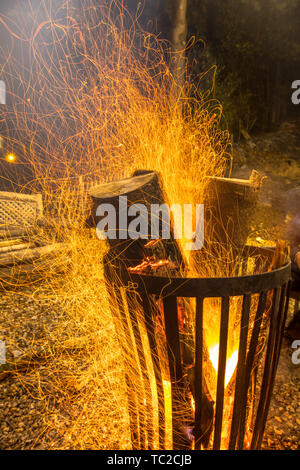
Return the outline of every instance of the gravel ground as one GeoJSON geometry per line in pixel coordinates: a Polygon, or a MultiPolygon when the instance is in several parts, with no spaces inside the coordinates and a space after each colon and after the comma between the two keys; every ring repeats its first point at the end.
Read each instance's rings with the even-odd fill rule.
{"type": "Polygon", "coordinates": [[[291,349],[291,342],[286,338],[284,338],[278,367],[277,371],[275,384],[270,407],[262,448],[266,450],[300,450],[300,366],[292,364],[292,354],[295,350],[291,349]]]}
{"type": "MultiPolygon", "coordinates": [[[[37,349],[51,342],[51,335],[61,317],[61,313],[58,307],[51,297],[42,299],[36,298],[33,288],[11,294],[1,293],[0,304],[1,319],[0,328],[0,340],[5,341],[7,361],[31,354],[33,348],[37,349]]],[[[17,375],[9,376],[0,382],[0,449],[38,449],[43,448],[44,434],[47,428],[45,421],[45,402],[36,398],[36,391],[38,387],[37,378],[34,371],[24,375],[17,375]]],[[[43,368],[42,364],[39,369],[43,368]]]]}
{"type": "Polygon", "coordinates": [[[31,396],[30,392],[23,386],[21,382],[12,378],[8,378],[0,386],[0,433],[1,431],[0,446],[0,450],[9,449],[11,450],[16,449],[41,449],[40,441],[41,433],[43,433],[45,426],[43,415],[43,403],[31,396]]]}
{"type": "MultiPolygon", "coordinates": [[[[299,119],[293,122],[283,123],[278,130],[257,136],[248,142],[243,142],[235,146],[234,153],[234,161],[241,163],[235,166],[232,177],[248,178],[253,168],[257,169],[268,177],[260,196],[260,205],[256,215],[256,235],[274,240],[284,238],[286,211],[286,193],[291,189],[299,187],[300,175],[300,123],[299,119]]],[[[294,351],[291,347],[291,341],[284,337],[276,378],[263,444],[263,449],[300,449],[300,367],[292,364],[291,356],[294,351]]],[[[291,306],[287,323],[293,315],[293,310],[291,306]]]]}

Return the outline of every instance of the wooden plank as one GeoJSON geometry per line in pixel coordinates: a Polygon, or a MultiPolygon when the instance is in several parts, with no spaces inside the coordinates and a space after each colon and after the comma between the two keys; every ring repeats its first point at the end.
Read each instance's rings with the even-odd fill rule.
{"type": "Polygon", "coordinates": [[[4,266],[8,265],[28,263],[36,259],[42,258],[67,249],[68,245],[61,243],[49,245],[35,248],[26,248],[26,249],[11,253],[0,256],[0,266],[4,266]]]}
{"type": "Polygon", "coordinates": [[[3,247],[8,247],[10,246],[24,243],[24,240],[21,238],[18,238],[14,239],[0,240],[0,250],[3,247]]]}
{"type": "Polygon", "coordinates": [[[6,246],[0,246],[0,258],[3,253],[7,253],[12,254],[18,251],[21,251],[26,249],[35,247],[35,244],[33,243],[26,243],[22,242],[17,244],[10,244],[6,246]]]}
{"type": "Polygon", "coordinates": [[[21,238],[28,237],[28,235],[32,229],[31,227],[11,226],[0,226],[0,240],[4,242],[11,239],[21,238]]]}
{"type": "Polygon", "coordinates": [[[41,207],[42,201],[42,194],[39,193],[35,194],[28,194],[18,193],[12,192],[0,191],[0,199],[20,200],[23,201],[33,202],[37,203],[39,207],[41,207]]]}

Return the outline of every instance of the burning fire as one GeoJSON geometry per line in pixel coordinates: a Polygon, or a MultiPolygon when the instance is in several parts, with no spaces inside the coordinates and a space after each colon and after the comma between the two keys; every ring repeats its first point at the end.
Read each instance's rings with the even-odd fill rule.
{"type": "Polygon", "coordinates": [[[169,260],[155,260],[155,261],[148,257],[146,259],[142,261],[139,265],[132,267],[128,267],[128,271],[132,273],[142,273],[148,270],[153,271],[164,266],[170,266],[172,263],[171,264],[169,260]]]}
{"type": "MultiPolygon", "coordinates": [[[[238,359],[238,350],[235,350],[232,354],[227,360],[226,362],[225,379],[225,387],[227,386],[231,378],[235,371],[237,365],[238,359]]],[[[212,363],[217,373],[218,371],[219,349],[219,344],[215,344],[214,346],[209,349],[209,355],[212,363]]]]}
{"type": "MultiPolygon", "coordinates": [[[[137,168],[150,169],[161,173],[170,204],[200,203],[205,190],[206,175],[223,176],[228,162],[228,134],[217,128],[222,109],[218,103],[206,105],[204,98],[187,76],[185,89],[181,91],[184,115],[176,93],[173,97],[171,91],[177,86],[166,62],[164,46],[157,38],[142,34],[133,18],[118,0],[89,4],[86,0],[78,13],[70,7],[64,19],[62,9],[55,20],[55,12],[45,13],[45,20],[37,23],[43,12],[33,18],[34,30],[28,35],[20,33],[22,47],[28,47],[32,61],[31,73],[20,64],[3,57],[3,73],[15,80],[23,75],[25,81],[19,85],[25,93],[14,97],[9,120],[2,118],[8,127],[13,120],[15,126],[13,139],[23,148],[23,158],[34,170],[34,179],[26,189],[43,193],[45,205],[50,214],[54,213],[59,223],[42,236],[46,244],[53,242],[53,234],[69,244],[69,255],[50,262],[40,273],[48,287],[37,285],[35,295],[52,299],[64,313],[55,330],[49,333],[50,350],[55,350],[42,371],[55,385],[54,392],[45,386],[37,373],[37,395],[45,405],[47,428],[56,431],[51,438],[54,448],[68,448],[89,449],[130,448],[123,371],[132,375],[137,395],[143,396],[143,389],[135,379],[136,370],[131,361],[133,351],[123,354],[118,346],[122,329],[115,331],[108,297],[104,286],[102,258],[104,252],[83,228],[86,214],[77,208],[87,208],[87,193],[78,191],[80,177],[93,184],[128,176],[137,168]],[[68,354],[61,346],[67,340],[82,339],[75,354],[68,354]],[[60,406],[53,411],[48,405],[57,394],[61,396],[60,406]],[[56,266],[67,275],[57,276],[56,266]]],[[[229,360],[226,370],[226,385],[231,378],[238,356],[234,353],[229,360]]],[[[211,353],[213,365],[217,369],[218,344],[211,353]]],[[[142,266],[132,268],[138,271],[151,266],[150,260],[145,260],[142,266]]],[[[168,260],[159,260],[158,266],[167,265],[168,260]]],[[[15,89],[15,82],[8,88],[15,89]]]]}

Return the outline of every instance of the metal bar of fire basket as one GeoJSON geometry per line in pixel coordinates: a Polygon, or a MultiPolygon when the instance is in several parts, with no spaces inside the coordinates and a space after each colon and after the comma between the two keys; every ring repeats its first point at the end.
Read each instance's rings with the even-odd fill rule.
{"type": "Polygon", "coordinates": [[[241,401],[241,408],[240,421],[238,443],[237,449],[242,451],[244,444],[244,440],[246,421],[246,415],[247,393],[249,387],[252,370],[255,357],[256,353],[257,344],[260,332],[263,315],[266,305],[267,296],[267,292],[261,292],[260,294],[257,308],[252,332],[250,341],[249,348],[246,360],[245,373],[245,377],[243,391],[241,401]]]}
{"type": "Polygon", "coordinates": [[[153,319],[153,308],[150,302],[149,297],[145,289],[141,290],[142,303],[145,316],[145,324],[147,332],[153,367],[156,384],[156,389],[158,405],[158,425],[159,449],[161,450],[165,449],[165,407],[164,390],[162,377],[162,373],[158,350],[158,347],[155,334],[155,327],[153,319]]]}
{"type": "Polygon", "coordinates": [[[287,284],[281,287],[280,301],[278,313],[279,317],[277,323],[276,334],[274,342],[274,355],[271,374],[270,384],[267,395],[266,399],[266,403],[263,415],[263,422],[261,427],[259,431],[259,435],[257,443],[257,448],[260,449],[262,441],[271,399],[271,395],[273,390],[275,379],[278,362],[281,348],[283,333],[284,325],[286,320],[285,315],[287,311],[286,307],[285,302],[288,302],[287,293],[288,286],[287,284]]]}
{"type": "Polygon", "coordinates": [[[154,432],[153,427],[153,403],[151,391],[151,385],[147,365],[143,343],[142,341],[140,329],[137,312],[138,306],[138,302],[136,298],[136,294],[130,291],[126,290],[126,296],[132,331],[134,336],[135,343],[138,355],[138,359],[140,367],[144,392],[142,399],[143,409],[144,409],[146,425],[145,432],[147,436],[147,447],[150,451],[153,447],[153,436],[154,432]]]}
{"type": "Polygon", "coordinates": [[[203,387],[202,380],[203,350],[203,298],[197,296],[196,301],[196,310],[195,333],[195,378],[198,378],[195,381],[195,431],[194,429],[195,437],[195,450],[201,450],[202,424],[202,389],[203,387]]]}
{"type": "Polygon", "coordinates": [[[280,288],[275,288],[272,301],[273,305],[271,313],[270,323],[267,347],[262,383],[260,391],[260,394],[255,423],[251,443],[251,450],[257,449],[259,439],[261,430],[264,420],[268,397],[270,389],[274,362],[274,346],[275,344],[277,324],[279,308],[280,288]]]}
{"type": "Polygon", "coordinates": [[[233,410],[231,431],[229,447],[230,450],[234,450],[236,445],[239,427],[239,419],[241,411],[243,393],[244,393],[245,374],[245,370],[247,347],[247,343],[249,320],[250,309],[251,303],[251,295],[247,294],[243,297],[242,315],[241,317],[239,347],[235,390],[234,405],[233,410]]]}
{"type": "Polygon", "coordinates": [[[180,342],[179,328],[177,304],[177,298],[174,296],[170,296],[163,299],[165,327],[168,355],[171,384],[172,410],[172,424],[173,450],[180,450],[189,448],[187,444],[187,438],[184,433],[182,418],[182,406],[184,402],[182,365],[181,359],[180,342]]]}
{"type": "Polygon", "coordinates": [[[214,436],[213,446],[213,450],[219,450],[221,443],[221,436],[223,416],[224,395],[225,387],[225,375],[227,352],[228,327],[229,311],[229,297],[222,297],[221,317],[220,328],[219,351],[217,384],[216,401],[215,423],[214,436]]]}
{"type": "Polygon", "coordinates": [[[290,300],[291,284],[292,284],[290,280],[286,285],[285,298],[285,304],[283,310],[283,318],[281,327],[280,338],[280,347],[278,351],[278,353],[276,367],[278,366],[279,356],[283,338],[283,334],[286,322],[288,311],[290,300]]]}

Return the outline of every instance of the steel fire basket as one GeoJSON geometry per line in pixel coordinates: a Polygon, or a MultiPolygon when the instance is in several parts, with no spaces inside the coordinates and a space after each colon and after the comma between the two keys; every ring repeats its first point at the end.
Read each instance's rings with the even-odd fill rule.
{"type": "Polygon", "coordinates": [[[243,264],[238,276],[225,278],[193,278],[165,277],[132,272],[122,263],[105,258],[105,272],[108,289],[115,306],[113,310],[117,328],[122,328],[122,338],[126,338],[128,351],[132,351],[133,371],[126,373],[131,435],[133,449],[238,449],[259,449],[261,445],[279,358],[284,327],[289,303],[290,263],[270,272],[262,267],[272,257],[274,250],[269,248],[246,247],[243,264]],[[218,320],[218,364],[215,372],[208,355],[204,327],[207,301],[220,304],[218,320]],[[232,334],[229,320],[233,303],[238,311],[236,315],[238,323],[234,326],[238,332],[237,355],[235,370],[229,383],[225,384],[228,341],[232,334]],[[166,343],[167,375],[164,368],[161,341],[166,343]],[[255,271],[260,274],[249,275],[249,264],[260,259],[255,271]],[[211,370],[215,376],[212,380],[213,386],[209,382],[211,370]],[[170,386],[170,399],[166,392],[166,384],[170,386]],[[168,431],[167,420],[171,421],[171,432],[168,431]],[[168,413],[168,399],[171,403],[168,413]]]}

